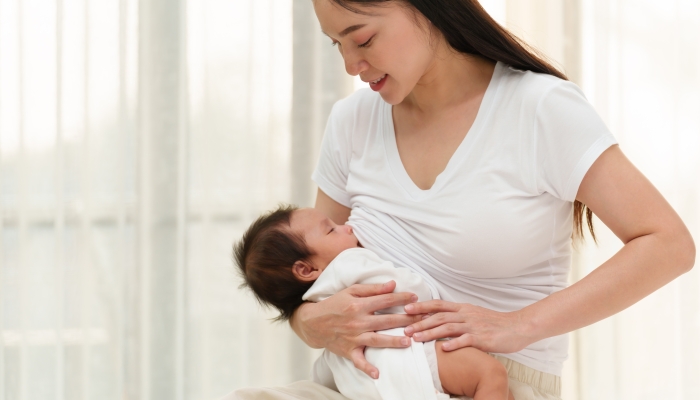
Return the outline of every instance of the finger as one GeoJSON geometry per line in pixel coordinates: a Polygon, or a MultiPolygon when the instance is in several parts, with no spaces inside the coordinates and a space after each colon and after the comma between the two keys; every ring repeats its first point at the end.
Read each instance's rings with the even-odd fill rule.
{"type": "Polygon", "coordinates": [[[406,327],[404,331],[406,335],[410,336],[417,332],[428,330],[447,323],[451,323],[464,322],[463,317],[456,313],[439,313],[431,315],[424,319],[421,315],[421,320],[413,324],[406,327]]]}
{"type": "Polygon", "coordinates": [[[459,311],[460,305],[456,303],[449,302],[441,300],[431,300],[429,301],[406,305],[405,308],[406,313],[411,314],[423,314],[443,312],[454,312],[459,311]]]}
{"type": "Polygon", "coordinates": [[[445,338],[456,338],[468,332],[464,332],[466,327],[464,323],[447,323],[434,328],[421,332],[417,332],[412,335],[412,338],[416,341],[423,342],[445,338]]]}
{"type": "Polygon", "coordinates": [[[396,336],[388,335],[372,332],[367,332],[358,336],[356,343],[366,347],[387,348],[402,348],[409,347],[411,343],[411,339],[406,336],[396,336]]]}
{"type": "Polygon", "coordinates": [[[396,282],[392,280],[382,284],[356,284],[351,286],[347,289],[349,293],[357,297],[368,297],[391,293],[393,292],[396,286],[396,282]]]}
{"type": "Polygon", "coordinates": [[[475,336],[468,334],[465,334],[442,343],[442,349],[445,351],[453,351],[461,348],[468,347],[477,347],[475,341],[475,336]]]}
{"type": "Polygon", "coordinates": [[[367,331],[378,331],[396,328],[405,327],[411,324],[418,322],[422,316],[418,315],[396,314],[385,314],[381,315],[377,315],[369,316],[369,323],[365,326],[367,331]]]}
{"type": "Polygon", "coordinates": [[[401,306],[417,301],[417,296],[412,293],[404,292],[402,293],[395,293],[378,295],[366,299],[366,311],[370,313],[392,307],[401,306]]]}
{"type": "Polygon", "coordinates": [[[351,351],[351,360],[356,368],[360,370],[372,378],[377,379],[379,375],[379,371],[372,365],[366,360],[363,347],[357,347],[351,351]]]}

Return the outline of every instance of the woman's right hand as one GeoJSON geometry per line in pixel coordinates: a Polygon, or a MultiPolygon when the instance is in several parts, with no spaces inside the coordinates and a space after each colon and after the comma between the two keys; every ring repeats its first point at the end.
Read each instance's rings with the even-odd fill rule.
{"type": "Polygon", "coordinates": [[[354,366],[376,380],[380,372],[365,359],[364,352],[365,347],[403,348],[411,345],[410,337],[401,337],[378,334],[377,331],[407,326],[422,319],[422,315],[390,314],[374,315],[375,311],[416,302],[418,297],[411,293],[392,293],[397,285],[393,280],[384,284],[366,285],[356,284],[335,294],[327,299],[317,303],[305,303],[297,309],[291,321],[292,328],[303,341],[313,348],[324,348],[353,362],[354,366]]]}

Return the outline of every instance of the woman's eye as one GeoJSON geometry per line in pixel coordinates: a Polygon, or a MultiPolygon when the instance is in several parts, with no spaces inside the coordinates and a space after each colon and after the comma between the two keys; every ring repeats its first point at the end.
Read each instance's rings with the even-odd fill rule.
{"type": "Polygon", "coordinates": [[[370,44],[370,43],[374,37],[374,36],[370,37],[365,43],[358,45],[359,48],[364,48],[369,46],[370,44]]]}
{"type": "Polygon", "coordinates": [[[335,46],[339,44],[339,42],[337,41],[332,41],[331,46],[335,46]]]}

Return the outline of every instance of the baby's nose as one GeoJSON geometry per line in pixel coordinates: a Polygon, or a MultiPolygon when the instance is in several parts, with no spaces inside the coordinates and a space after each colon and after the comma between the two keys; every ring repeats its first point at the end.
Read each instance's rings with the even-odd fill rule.
{"type": "Polygon", "coordinates": [[[348,225],[344,225],[344,226],[349,234],[352,234],[353,232],[353,231],[352,227],[348,225]]]}

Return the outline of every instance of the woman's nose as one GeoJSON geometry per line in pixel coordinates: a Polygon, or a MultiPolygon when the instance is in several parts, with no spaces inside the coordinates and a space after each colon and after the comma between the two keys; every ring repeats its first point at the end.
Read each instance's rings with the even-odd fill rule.
{"type": "Polygon", "coordinates": [[[343,50],[342,55],[344,60],[346,71],[349,75],[355,76],[369,69],[369,64],[363,58],[359,56],[358,52],[350,50],[347,51],[343,50]]]}

